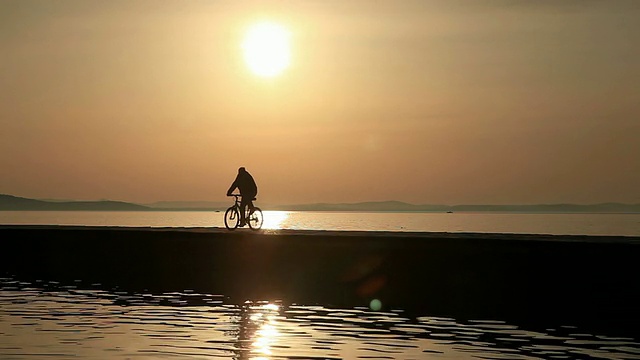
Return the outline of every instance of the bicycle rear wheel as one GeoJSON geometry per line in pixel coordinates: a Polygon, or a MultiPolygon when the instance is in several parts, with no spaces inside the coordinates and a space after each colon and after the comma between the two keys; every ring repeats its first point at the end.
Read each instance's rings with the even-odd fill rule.
{"type": "Polygon", "coordinates": [[[252,230],[260,230],[263,224],[263,214],[260,208],[256,207],[255,206],[254,211],[251,215],[248,216],[248,220],[247,222],[249,226],[252,230]]]}
{"type": "Polygon", "coordinates": [[[229,230],[234,230],[238,227],[240,219],[240,215],[238,211],[237,207],[233,206],[229,208],[228,208],[225,213],[224,218],[225,227],[229,230]]]}

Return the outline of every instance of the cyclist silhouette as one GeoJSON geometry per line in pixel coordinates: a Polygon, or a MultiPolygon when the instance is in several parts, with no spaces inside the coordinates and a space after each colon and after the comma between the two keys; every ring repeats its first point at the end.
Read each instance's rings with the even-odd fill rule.
{"type": "Polygon", "coordinates": [[[257,186],[252,176],[243,166],[238,169],[238,175],[230,187],[227,192],[227,196],[231,196],[233,191],[238,188],[242,198],[241,202],[240,221],[239,226],[246,226],[245,211],[246,207],[248,204],[251,214],[254,210],[253,201],[257,194],[257,186]]]}

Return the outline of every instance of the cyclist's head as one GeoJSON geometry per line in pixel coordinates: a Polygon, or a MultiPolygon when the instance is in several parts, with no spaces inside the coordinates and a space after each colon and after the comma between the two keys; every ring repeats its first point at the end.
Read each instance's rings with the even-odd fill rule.
{"type": "Polygon", "coordinates": [[[242,173],[247,171],[246,170],[245,167],[241,167],[238,169],[238,173],[242,173]]]}

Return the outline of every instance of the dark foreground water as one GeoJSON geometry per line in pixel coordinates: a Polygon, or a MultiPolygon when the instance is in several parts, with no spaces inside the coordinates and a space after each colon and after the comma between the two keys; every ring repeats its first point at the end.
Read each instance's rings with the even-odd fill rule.
{"type": "Polygon", "coordinates": [[[275,299],[268,301],[249,301],[241,305],[228,303],[223,295],[201,294],[188,291],[159,294],[120,292],[116,289],[104,290],[99,284],[70,286],[40,281],[29,283],[6,277],[0,279],[0,359],[50,358],[55,359],[156,359],[160,358],[217,359],[429,359],[433,358],[456,359],[640,359],[640,342],[636,339],[604,333],[593,333],[561,324],[550,324],[537,330],[492,320],[460,320],[427,316],[408,316],[400,309],[382,312],[364,308],[341,309],[314,305],[282,305],[275,299]]]}

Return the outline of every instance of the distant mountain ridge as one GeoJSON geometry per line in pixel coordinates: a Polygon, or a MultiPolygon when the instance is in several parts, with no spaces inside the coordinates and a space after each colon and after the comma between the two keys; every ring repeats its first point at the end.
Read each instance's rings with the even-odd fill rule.
{"type": "MultiPolygon", "coordinates": [[[[324,203],[262,206],[264,210],[303,211],[376,211],[399,212],[509,212],[532,213],[640,213],[640,204],[605,203],[584,205],[572,204],[505,205],[418,205],[397,201],[379,201],[375,202],[343,203],[324,203]]],[[[231,204],[227,202],[197,201],[164,201],[143,205],[118,201],[103,200],[99,201],[81,201],[39,200],[0,194],[0,211],[210,211],[223,210],[231,204]]]]}
{"type": "Polygon", "coordinates": [[[603,203],[599,204],[580,205],[576,204],[548,204],[526,205],[428,205],[430,204],[419,205],[411,204],[398,201],[383,201],[379,202],[345,203],[337,204],[324,203],[291,205],[285,206],[274,206],[273,208],[279,210],[304,211],[383,211],[406,212],[493,212],[554,213],[640,213],[640,204],[603,203]]]}
{"type": "Polygon", "coordinates": [[[45,201],[0,194],[0,211],[90,211],[139,211],[152,210],[151,208],[141,205],[117,201],[111,201],[107,200],[101,201],[45,201]]]}
{"type": "Polygon", "coordinates": [[[233,200],[224,202],[204,201],[160,201],[152,203],[144,204],[144,205],[155,209],[170,210],[181,210],[185,209],[192,210],[216,210],[225,209],[233,204],[233,200]]]}

